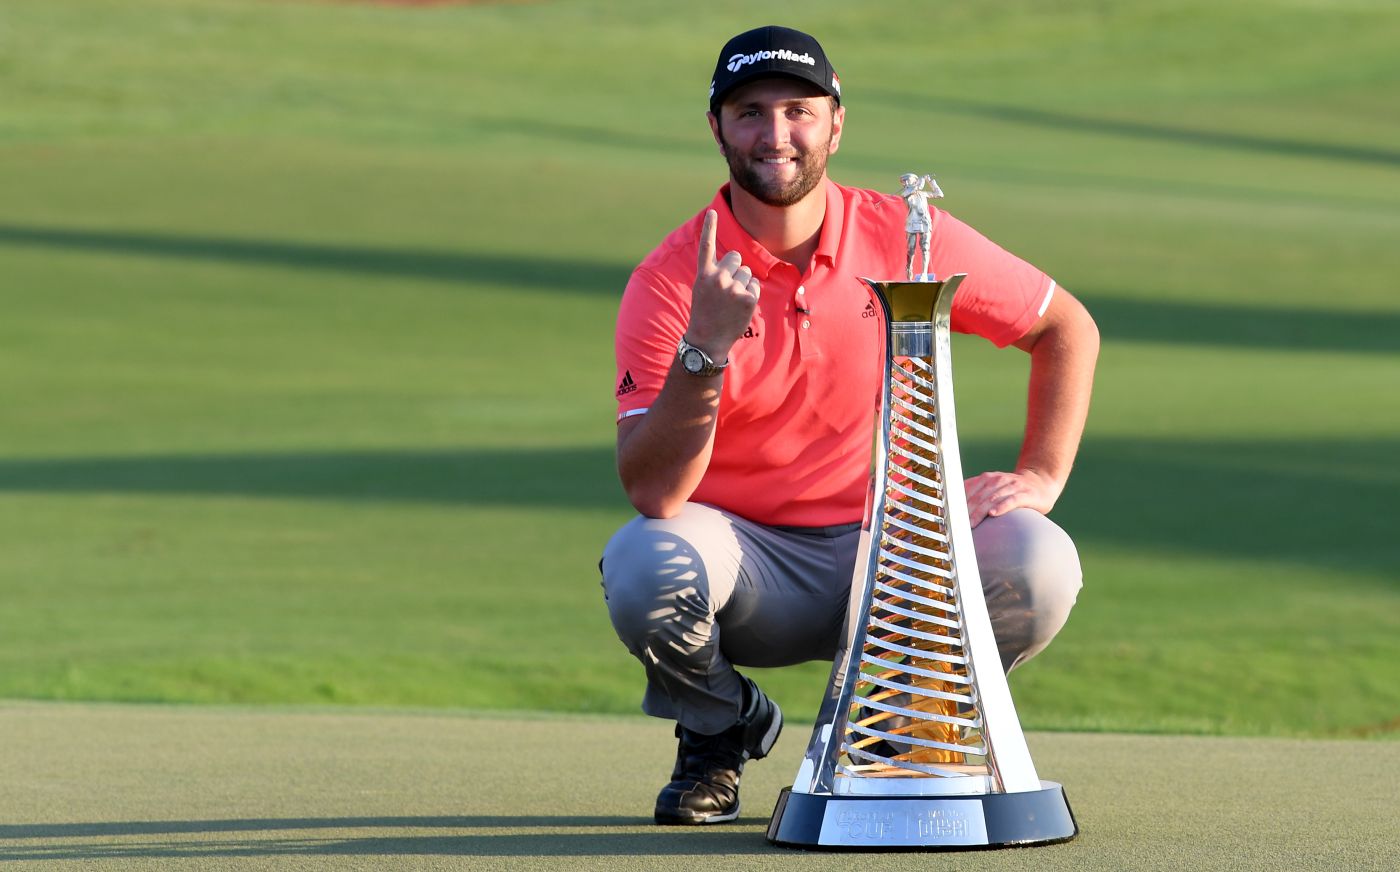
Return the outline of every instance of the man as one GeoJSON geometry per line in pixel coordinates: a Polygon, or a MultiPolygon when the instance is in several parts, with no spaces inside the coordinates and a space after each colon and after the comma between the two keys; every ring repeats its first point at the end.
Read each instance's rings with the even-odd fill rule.
{"type": "MultiPolygon", "coordinates": [[[[906,208],[900,197],[839,186],[827,178],[827,157],[839,150],[845,117],[839,81],[816,39],[785,27],[764,27],[736,36],[721,51],[711,87],[708,123],[730,173],[709,207],[674,231],[635,271],[623,295],[618,318],[618,470],[628,497],[640,513],[609,541],[600,567],[613,627],[647,672],[644,712],[677,721],[678,759],[654,809],[658,824],[698,824],[733,820],[739,811],[738,783],[745,761],[766,756],[783,726],[779,708],[734,666],[773,667],[822,658],[841,663],[856,543],[865,506],[874,415],[882,385],[880,320],[859,276],[893,276],[904,262],[906,208]]],[[[1002,250],[945,212],[933,210],[930,248],[936,274],[968,273],[955,299],[953,327],[1030,353],[1031,369],[1025,440],[1015,470],[980,474],[966,483],[974,543],[1003,664],[1009,668],[1040,651],[1063,625],[1081,582],[1077,554],[1067,535],[1045,517],[1065,486],[1087,412],[1098,339],[1093,322],[1077,301],[1037,269],[1002,250]]]]}

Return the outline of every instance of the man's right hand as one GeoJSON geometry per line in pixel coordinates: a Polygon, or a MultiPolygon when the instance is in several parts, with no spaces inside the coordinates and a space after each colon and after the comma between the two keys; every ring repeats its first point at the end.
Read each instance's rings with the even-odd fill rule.
{"type": "Polygon", "coordinates": [[[748,327],[760,295],[760,285],[748,267],[743,265],[739,252],[730,251],[716,261],[716,230],[718,215],[712,208],[705,213],[699,239],[697,275],[692,290],[692,305],[689,324],[685,332],[687,341],[706,352],[717,363],[726,362],[731,348],[748,327]]]}

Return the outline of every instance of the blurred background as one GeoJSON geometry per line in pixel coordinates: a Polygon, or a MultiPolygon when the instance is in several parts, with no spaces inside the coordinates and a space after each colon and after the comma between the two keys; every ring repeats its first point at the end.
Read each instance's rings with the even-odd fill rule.
{"type": "MultiPolygon", "coordinates": [[[[1081,546],[1087,585],[1062,637],[1011,681],[1027,729],[1400,737],[1400,402],[1400,6],[1380,0],[891,3],[579,2],[424,4],[242,0],[54,0],[0,6],[0,698],[636,712],[643,676],[610,630],[595,570],[602,543],[631,513],[613,475],[612,320],[629,270],[663,235],[706,203],[725,176],[702,115],[716,51],[731,34],[768,22],[804,28],[822,40],[843,82],[848,127],[831,173],[841,183],[894,191],[902,171],[935,172],[949,210],[1048,272],[1087,303],[1104,336],[1095,403],[1076,472],[1054,516],[1081,546]]],[[[960,433],[968,473],[1013,464],[1024,410],[1025,358],[964,337],[955,348],[960,433]]],[[[759,677],[794,718],[814,714],[828,667],[815,663],[759,677]]]]}

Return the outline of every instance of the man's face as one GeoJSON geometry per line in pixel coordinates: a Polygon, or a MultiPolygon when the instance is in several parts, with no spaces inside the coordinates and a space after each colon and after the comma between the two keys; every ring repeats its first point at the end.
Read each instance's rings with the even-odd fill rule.
{"type": "Polygon", "coordinates": [[[720,119],[711,116],[712,130],[727,160],[734,183],[766,205],[782,207],[793,205],[809,194],[824,178],[829,155],[838,149],[845,108],[832,106],[833,101],[812,84],[795,79],[776,77],[756,80],[733,91],[720,108],[720,119]]]}

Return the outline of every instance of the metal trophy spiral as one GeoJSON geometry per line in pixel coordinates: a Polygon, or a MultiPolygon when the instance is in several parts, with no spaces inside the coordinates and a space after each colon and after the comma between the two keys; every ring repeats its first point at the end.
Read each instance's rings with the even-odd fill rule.
{"type": "Polygon", "coordinates": [[[767,837],[779,845],[814,848],[950,849],[1046,843],[1072,839],[1078,830],[1060,785],[1040,780],[1030,757],[999,658],[973,549],[957,443],[951,379],[950,318],[952,299],[963,274],[942,281],[866,282],[886,319],[886,374],[871,490],[853,580],[860,595],[859,608],[850,618],[849,661],[833,678],[834,714],[818,724],[793,786],[780,794],[767,837]]]}

